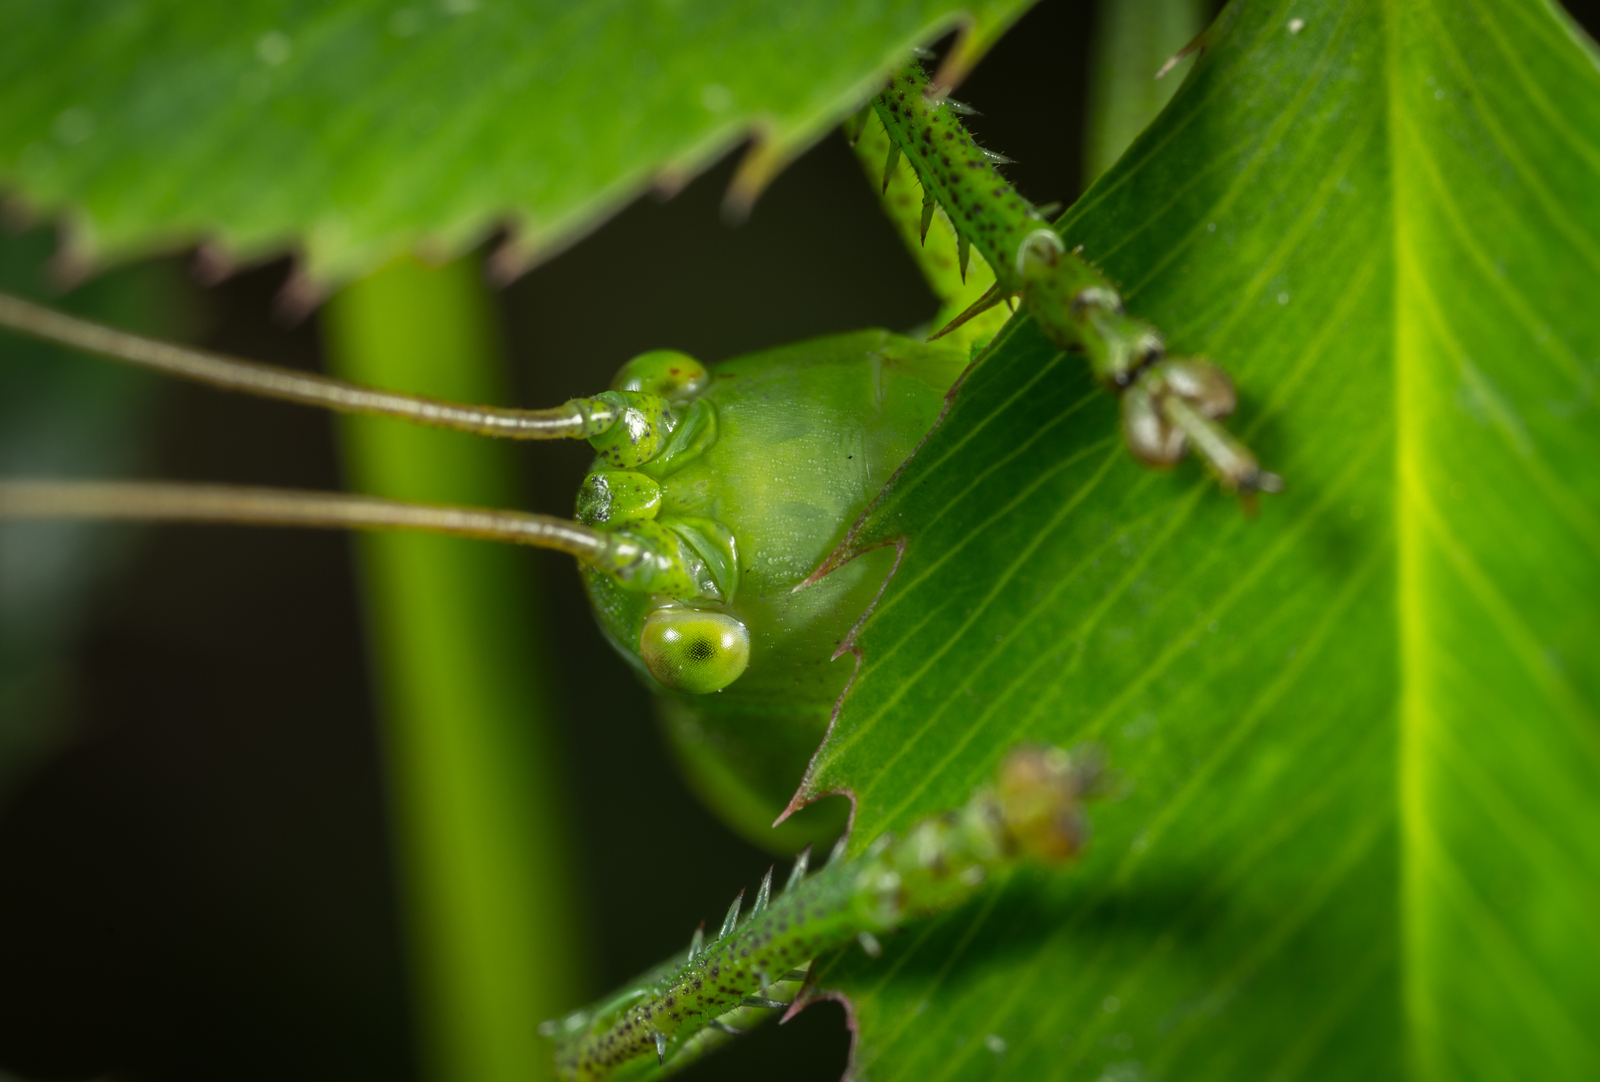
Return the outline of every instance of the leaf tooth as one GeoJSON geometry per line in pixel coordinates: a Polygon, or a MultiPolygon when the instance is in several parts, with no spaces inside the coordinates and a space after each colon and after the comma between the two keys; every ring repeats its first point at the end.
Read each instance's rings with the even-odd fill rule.
{"type": "Polygon", "coordinates": [[[666,1050],[668,1041],[666,1035],[658,1031],[653,1034],[654,1041],[658,1056],[658,1065],[664,1064],[664,1054],[666,1050]]]}
{"type": "Polygon", "coordinates": [[[927,233],[930,227],[936,202],[931,191],[925,191],[921,212],[920,231],[921,242],[925,245],[927,233]]]}
{"type": "Polygon", "coordinates": [[[693,961],[703,950],[705,934],[704,936],[705,925],[703,920],[693,935],[688,953],[687,961],[693,961]]]}
{"type": "Polygon", "coordinates": [[[963,233],[958,233],[958,259],[961,278],[964,284],[966,278],[970,255],[971,244],[969,238],[963,233]]]}

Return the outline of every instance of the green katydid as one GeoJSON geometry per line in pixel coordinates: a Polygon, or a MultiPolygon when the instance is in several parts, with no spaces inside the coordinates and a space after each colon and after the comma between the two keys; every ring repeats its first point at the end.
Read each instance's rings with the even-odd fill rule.
{"type": "Polygon", "coordinates": [[[1246,498],[1281,486],[1217,421],[1234,407],[1233,385],[1208,360],[1169,358],[1155,328],[1125,314],[1117,294],[996,171],[1000,157],[979,147],[962,125],[963,105],[935,96],[915,60],[893,77],[854,125],[865,146],[886,147],[885,204],[907,234],[914,230],[929,278],[947,302],[959,295],[948,268],[965,280],[973,247],[985,258],[993,284],[928,342],[874,330],[819,339],[706,367],[672,350],[646,354],[625,365],[609,390],[547,410],[510,410],[432,401],[225,358],[100,327],[12,298],[0,297],[0,324],[54,341],[233,390],[512,439],[587,438],[599,456],[578,497],[577,522],[499,510],[425,507],[351,496],[166,485],[0,483],[0,517],[103,517],[224,521],[341,528],[424,529],[558,549],[577,557],[603,632],[659,695],[669,731],[690,771],[721,779],[701,790],[736,793],[718,809],[748,833],[760,831],[781,812],[849,679],[849,666],[830,665],[892,569],[893,552],[868,553],[821,576],[813,574],[937,419],[959,375],[997,327],[998,305],[1014,295],[1058,346],[1084,353],[1098,378],[1122,397],[1124,437],[1137,457],[1167,467],[1193,446],[1225,486],[1246,498]],[[922,186],[921,208],[908,214],[907,181],[889,185],[903,159],[922,186]],[[936,209],[944,211],[930,247],[925,248],[936,209]]]}
{"type": "MultiPolygon", "coordinates": [[[[1118,294],[995,171],[997,157],[981,149],[961,125],[962,106],[933,96],[918,64],[897,72],[852,133],[886,158],[885,198],[947,304],[960,295],[974,247],[990,273],[966,288],[968,305],[928,341],[875,330],[832,336],[707,366],[672,350],[648,353],[626,364],[608,390],[547,410],[496,409],[406,396],[155,342],[0,295],[0,326],[230,390],[512,439],[586,438],[597,452],[571,520],[504,510],[416,505],[356,496],[207,486],[0,481],[0,518],[81,517],[216,521],[307,527],[427,530],[558,549],[576,557],[602,631],[657,694],[668,730],[690,772],[719,780],[701,790],[726,794],[718,811],[748,834],[761,831],[782,812],[848,685],[852,667],[834,664],[893,569],[895,549],[880,549],[835,567],[830,554],[929,431],[1014,297],[1060,348],[1084,353],[1100,381],[1122,398],[1124,436],[1137,458],[1167,467],[1193,446],[1225,487],[1246,498],[1281,486],[1218,422],[1235,405],[1232,384],[1207,360],[1168,358],[1156,329],[1125,314],[1118,294]],[[910,201],[903,161],[921,184],[922,199],[910,201]],[[921,247],[941,210],[931,249],[921,247]]],[[[739,1012],[767,1010],[793,966],[864,932],[863,945],[914,915],[956,904],[991,868],[1038,849],[1019,814],[987,792],[966,808],[824,873],[794,890],[744,926],[733,917],[706,953],[662,966],[608,1006],[577,1013],[552,1028],[566,1075],[588,1079],[674,1057],[684,1063],[738,1025],[739,1012]],[[640,1010],[672,1009],[677,981],[712,953],[740,948],[753,934],[789,952],[747,967],[695,1016],[650,1025],[640,1010]]],[[[1035,755],[1036,789],[1056,794],[1048,818],[1076,822],[1087,773],[1035,755]]]]}

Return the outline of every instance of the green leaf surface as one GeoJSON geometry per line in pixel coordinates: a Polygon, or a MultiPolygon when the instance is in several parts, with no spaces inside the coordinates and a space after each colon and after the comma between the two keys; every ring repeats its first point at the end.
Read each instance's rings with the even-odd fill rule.
{"type": "Polygon", "coordinates": [[[858,547],[903,541],[901,565],[859,637],[860,671],[808,780],[813,791],[848,788],[857,801],[853,848],[965,799],[1018,741],[1101,742],[1133,791],[1093,811],[1099,837],[1078,869],[1019,874],[971,906],[894,938],[877,962],[852,952],[829,961],[822,983],[854,1002],[858,1070],[872,1079],[1600,1078],[1600,515],[1600,305],[1600,76],[1593,47],[1553,8],[1534,0],[1238,0],[1210,31],[1207,52],[1169,109],[1062,222],[1066,236],[1124,286],[1130,310],[1161,325],[1175,351],[1208,353],[1233,372],[1242,395],[1234,426],[1290,486],[1248,518],[1190,463],[1167,475],[1140,470],[1119,445],[1115,402],[1020,318],[967,380],[947,417],[855,533],[858,547]]]}
{"type": "Polygon", "coordinates": [[[82,255],[113,258],[206,238],[225,259],[250,259],[294,245],[313,280],[340,280],[367,271],[409,248],[454,255],[503,224],[513,230],[502,271],[567,242],[652,183],[668,192],[752,134],[761,148],[745,178],[754,187],[864,101],[909,47],[966,25],[965,56],[975,58],[1021,13],[1026,0],[821,0],[770,5],[759,0],[617,0],[605,3],[491,0],[244,0],[223,5],[172,0],[0,0],[7,45],[0,53],[0,184],[45,212],[68,211],[82,255]]]}

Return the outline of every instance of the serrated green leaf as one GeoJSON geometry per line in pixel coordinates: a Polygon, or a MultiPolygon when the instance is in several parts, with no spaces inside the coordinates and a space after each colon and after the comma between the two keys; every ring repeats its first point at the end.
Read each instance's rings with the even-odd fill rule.
{"type": "Polygon", "coordinates": [[[871,1079],[1591,1078],[1600,1069],[1600,472],[1600,305],[1600,73],[1593,48],[1556,10],[1534,0],[1239,2],[1212,29],[1207,53],[1171,107],[1065,220],[1065,235],[1125,286],[1129,309],[1160,324],[1176,352],[1207,352],[1234,373],[1243,401],[1234,425],[1290,486],[1248,519],[1190,464],[1166,476],[1139,470],[1119,445],[1115,403],[1021,319],[967,381],[948,416],[857,532],[859,546],[904,539],[904,559],[860,637],[861,667],[808,784],[856,795],[855,847],[965,798],[1018,741],[1101,742],[1134,791],[1093,813],[1100,836],[1080,869],[1018,876],[977,904],[886,943],[883,959],[834,958],[822,983],[851,996],[859,1025],[857,1067],[871,1079]]]}
{"type": "Polygon", "coordinates": [[[204,238],[229,259],[251,259],[292,245],[302,250],[310,277],[327,282],[361,274],[411,247],[451,256],[504,224],[514,231],[507,267],[567,242],[652,183],[672,190],[749,135],[764,148],[747,178],[755,184],[858,106],[910,46],[966,24],[968,56],[977,56],[1026,8],[1026,0],[823,0],[775,5],[752,0],[511,3],[507,0],[256,0],[218,5],[166,0],[73,0],[61,3],[3,0],[0,11],[8,42],[0,60],[0,184],[46,213],[68,212],[84,255],[113,259],[204,238]]]}

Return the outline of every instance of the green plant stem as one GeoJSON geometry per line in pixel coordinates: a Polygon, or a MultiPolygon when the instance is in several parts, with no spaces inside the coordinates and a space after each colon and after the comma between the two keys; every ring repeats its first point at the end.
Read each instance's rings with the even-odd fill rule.
{"type": "MultiPolygon", "coordinates": [[[[387,739],[393,804],[425,1077],[476,1082],[523,1082],[548,1076],[551,1057],[532,1024],[574,1001],[582,962],[569,856],[570,814],[561,790],[548,672],[528,554],[507,547],[441,536],[385,535],[358,539],[376,680],[387,739]]],[[[327,307],[326,338],[331,368],[343,378],[376,386],[489,403],[503,396],[500,362],[489,297],[470,258],[435,270],[403,260],[341,292],[327,307]]],[[[339,420],[350,484],[357,491],[394,498],[511,507],[518,503],[509,446],[458,433],[420,429],[382,418],[346,417],[339,420]]]]}
{"type": "Polygon", "coordinates": [[[1207,0],[1099,0],[1092,53],[1084,153],[1084,183],[1087,187],[1113,164],[1170,100],[1182,80],[1182,69],[1170,71],[1159,80],[1153,78],[1169,58],[1194,39],[1206,23],[1207,0]]]}

